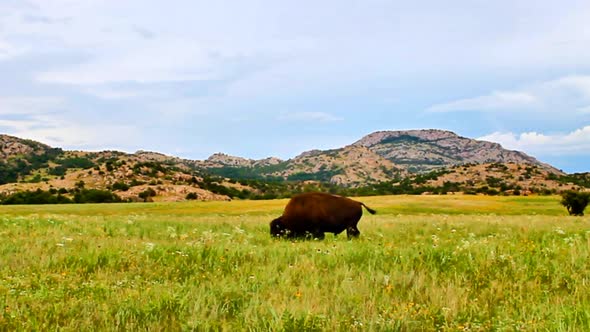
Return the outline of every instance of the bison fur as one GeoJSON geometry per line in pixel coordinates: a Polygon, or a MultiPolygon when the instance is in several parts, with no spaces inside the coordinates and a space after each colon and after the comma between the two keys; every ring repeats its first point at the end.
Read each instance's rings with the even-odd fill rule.
{"type": "Polygon", "coordinates": [[[274,237],[299,238],[311,238],[323,239],[326,232],[337,235],[346,230],[348,238],[358,237],[360,234],[357,225],[362,215],[362,206],[373,215],[376,211],[368,207],[363,203],[341,196],[324,193],[304,193],[291,198],[284,210],[282,216],[273,220],[270,224],[270,234],[274,237]]]}

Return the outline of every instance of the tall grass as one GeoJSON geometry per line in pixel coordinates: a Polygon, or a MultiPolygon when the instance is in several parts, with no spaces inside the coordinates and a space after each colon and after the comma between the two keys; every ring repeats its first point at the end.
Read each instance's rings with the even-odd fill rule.
{"type": "Polygon", "coordinates": [[[365,215],[359,225],[361,238],[354,241],[328,235],[324,241],[293,242],[270,239],[267,222],[280,213],[286,201],[228,202],[15,207],[0,210],[0,330],[181,330],[212,331],[261,330],[283,331],[530,330],[590,331],[590,219],[569,217],[555,197],[517,199],[470,197],[424,197],[392,196],[363,198],[368,205],[379,210],[378,216],[365,215]]]}

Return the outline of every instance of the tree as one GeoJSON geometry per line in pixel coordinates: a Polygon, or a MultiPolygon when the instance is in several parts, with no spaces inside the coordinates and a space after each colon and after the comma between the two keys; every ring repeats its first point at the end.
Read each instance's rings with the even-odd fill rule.
{"type": "Polygon", "coordinates": [[[117,195],[111,192],[106,190],[90,189],[83,189],[75,194],[74,199],[74,203],[107,203],[122,202],[121,198],[117,195]]]}
{"type": "Polygon", "coordinates": [[[590,201],[590,192],[568,191],[562,193],[562,197],[561,204],[567,208],[569,214],[575,216],[584,216],[584,210],[590,201]]]}
{"type": "Polygon", "coordinates": [[[112,186],[112,190],[116,190],[127,191],[129,190],[130,186],[123,182],[114,182],[112,186]]]}
{"type": "Polygon", "coordinates": [[[186,197],[187,200],[194,200],[198,199],[198,195],[196,194],[197,193],[191,192],[187,194],[186,197]]]}
{"type": "Polygon", "coordinates": [[[156,196],[156,194],[157,194],[155,190],[151,188],[148,188],[144,191],[139,193],[138,197],[144,200],[144,202],[146,202],[152,197],[156,196]]]}

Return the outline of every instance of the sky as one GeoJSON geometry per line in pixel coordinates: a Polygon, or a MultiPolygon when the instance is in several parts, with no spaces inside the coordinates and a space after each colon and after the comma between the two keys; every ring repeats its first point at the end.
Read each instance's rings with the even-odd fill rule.
{"type": "Polygon", "coordinates": [[[286,160],[310,149],[340,148],[378,130],[445,129],[466,137],[498,142],[508,149],[522,151],[569,173],[590,172],[590,0],[499,0],[422,0],[410,1],[382,0],[214,1],[180,0],[171,1],[119,0],[0,0],[0,133],[37,140],[61,149],[138,151],[149,150],[190,159],[205,159],[216,151],[254,159],[276,156],[286,160]]]}

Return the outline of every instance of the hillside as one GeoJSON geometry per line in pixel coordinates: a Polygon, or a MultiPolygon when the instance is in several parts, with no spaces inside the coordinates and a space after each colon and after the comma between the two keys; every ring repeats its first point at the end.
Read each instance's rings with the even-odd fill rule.
{"type": "Polygon", "coordinates": [[[310,150],[284,162],[274,157],[272,163],[247,159],[221,154],[215,154],[199,165],[208,171],[221,176],[261,179],[273,179],[311,181],[320,181],[350,187],[360,187],[410,176],[414,174],[421,174],[465,164],[510,163],[540,167],[550,173],[561,176],[565,174],[557,169],[521,152],[504,149],[499,144],[462,137],[448,131],[436,130],[411,130],[407,131],[382,131],[369,134],[351,145],[339,149],[327,150],[310,150]]]}
{"type": "MultiPolygon", "coordinates": [[[[223,155],[215,155],[216,164],[205,169],[208,171],[221,176],[293,181],[316,181],[349,187],[360,187],[370,183],[382,182],[401,177],[406,176],[407,172],[393,163],[368,149],[361,146],[350,145],[343,148],[323,151],[319,150],[308,151],[286,161],[281,161],[275,158],[271,164],[265,159],[261,161],[246,160],[241,158],[223,155]]],[[[211,158],[206,161],[210,162],[211,158]]]]}
{"type": "Polygon", "coordinates": [[[437,176],[424,182],[424,187],[441,188],[450,192],[482,193],[487,194],[526,195],[533,193],[542,193],[547,194],[559,192],[566,190],[580,190],[583,186],[565,177],[561,177],[543,167],[530,164],[519,164],[511,162],[507,163],[467,164],[449,168],[439,172],[437,176]]]}
{"type": "Polygon", "coordinates": [[[66,151],[33,141],[0,134],[0,199],[20,192],[41,190],[73,199],[89,190],[100,190],[115,194],[125,201],[176,201],[189,199],[212,200],[227,200],[231,198],[263,198],[288,197],[294,193],[311,190],[319,190],[348,195],[364,195],[410,193],[436,193],[459,192],[496,194],[549,193],[590,186],[588,173],[568,175],[521,152],[506,150],[497,144],[461,137],[451,132],[438,130],[414,130],[410,131],[383,131],[368,135],[353,144],[338,149],[308,151],[286,161],[273,157],[255,160],[218,153],[205,160],[190,160],[142,150],[132,154],[114,151],[89,152],[81,151],[66,151]]]}
{"type": "Polygon", "coordinates": [[[357,141],[354,145],[366,147],[370,150],[413,173],[420,172],[426,172],[441,168],[464,164],[503,163],[529,164],[536,165],[556,174],[564,174],[552,166],[540,162],[536,159],[521,152],[504,149],[500,144],[490,142],[471,139],[459,136],[452,132],[432,129],[430,130],[386,131],[381,131],[370,134],[357,141]]]}
{"type": "Polygon", "coordinates": [[[139,151],[133,155],[115,151],[90,152],[78,151],[64,151],[52,148],[43,144],[2,134],[0,138],[0,150],[3,158],[0,162],[0,194],[7,195],[28,190],[62,190],[66,196],[73,196],[75,192],[85,188],[112,191],[124,200],[139,201],[149,200],[166,201],[184,200],[190,193],[192,198],[204,200],[228,200],[233,187],[238,187],[219,179],[214,180],[201,176],[191,168],[190,163],[185,163],[182,159],[152,152],[139,151]]]}

